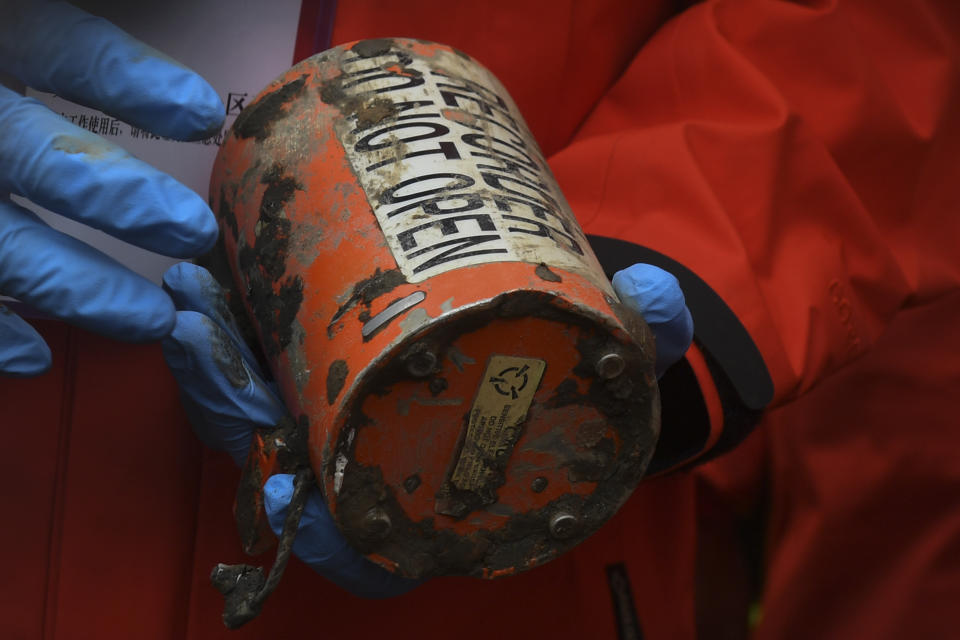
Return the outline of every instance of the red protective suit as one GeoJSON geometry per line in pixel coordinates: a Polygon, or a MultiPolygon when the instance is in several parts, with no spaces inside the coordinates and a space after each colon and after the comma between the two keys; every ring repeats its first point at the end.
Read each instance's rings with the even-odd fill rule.
{"type": "Polygon", "coordinates": [[[960,216],[960,6],[953,2],[712,0],[678,11],[673,2],[501,2],[497,6],[417,0],[387,5],[370,0],[339,3],[332,43],[372,37],[411,36],[448,43],[480,59],[507,85],[545,151],[586,232],[639,244],[692,272],[726,304],[691,299],[700,340],[685,362],[662,382],[688,406],[665,405],[664,428],[672,442],[664,467],[722,452],[746,435],[757,407],[773,395],[761,427],[735,452],[697,469],[649,480],[601,532],[563,558],[535,571],[493,582],[439,578],[400,598],[374,602],[355,599],[295,563],[260,618],[236,633],[220,625],[221,597],[206,581],[213,563],[241,559],[230,510],[238,473],[224,455],[200,451],[178,406],[176,389],[155,345],[125,346],[51,323],[40,323],[55,355],[54,371],[42,378],[0,382],[0,402],[8,448],[2,503],[7,525],[0,534],[6,573],[0,587],[0,636],[14,638],[394,637],[617,638],[679,638],[733,636],[743,632],[753,585],[748,557],[739,556],[740,524],[761,521],[764,550],[763,616],[755,632],[760,637],[949,637],[960,590],[960,447],[953,401],[960,392],[960,216]]]}

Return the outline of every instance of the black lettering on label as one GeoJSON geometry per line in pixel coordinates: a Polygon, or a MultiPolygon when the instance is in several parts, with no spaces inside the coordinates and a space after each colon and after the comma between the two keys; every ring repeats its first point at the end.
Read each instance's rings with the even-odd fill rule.
{"type": "MultiPolygon", "coordinates": [[[[433,228],[438,228],[443,236],[453,235],[462,232],[457,223],[474,220],[481,231],[496,231],[496,226],[489,214],[473,214],[457,216],[442,217],[406,230],[398,234],[397,237],[403,250],[408,251],[417,247],[416,233],[433,228]]],[[[420,253],[416,252],[407,257],[414,257],[420,253]]]]}
{"type": "Polygon", "coordinates": [[[509,109],[506,103],[500,95],[488,87],[466,78],[445,73],[439,70],[433,70],[431,75],[443,78],[447,81],[443,83],[437,83],[438,88],[445,89],[453,89],[465,92],[470,92],[483,96],[488,100],[492,100],[501,109],[509,113],[509,109]]]}
{"type": "Polygon", "coordinates": [[[446,215],[452,213],[456,213],[478,209],[483,207],[484,203],[482,197],[478,194],[457,194],[441,196],[436,197],[422,203],[421,207],[424,212],[429,215],[446,215]],[[439,207],[440,202],[463,201],[463,205],[458,207],[444,208],[439,207]]]}
{"type": "MultiPolygon", "coordinates": [[[[440,118],[443,116],[438,113],[418,113],[416,114],[410,114],[403,116],[392,116],[384,119],[376,125],[379,125],[387,123],[391,123],[410,120],[418,120],[428,118],[440,118]]],[[[369,127],[358,126],[350,132],[355,136],[371,131],[369,127]]],[[[355,115],[351,115],[349,119],[358,120],[360,119],[355,115]]]]}
{"type": "MultiPolygon", "coordinates": [[[[499,84],[485,73],[472,71],[456,55],[439,52],[432,63],[396,50],[386,50],[380,55],[354,58],[342,65],[338,86],[353,97],[365,96],[352,120],[336,123],[336,130],[401,271],[413,283],[456,269],[489,261],[539,261],[591,277],[586,240],[553,181],[543,155],[526,130],[513,104],[499,94],[499,84]],[[389,92],[387,100],[375,96],[389,92]]],[[[609,286],[602,276],[599,286],[609,286]]]]}
{"type": "Polygon", "coordinates": [[[482,172],[481,175],[487,185],[494,189],[522,198],[532,200],[540,200],[548,202],[553,207],[560,209],[559,205],[556,201],[546,190],[546,186],[541,183],[532,183],[524,180],[518,176],[514,176],[495,174],[488,172],[482,172]],[[508,184],[516,185],[528,191],[525,191],[509,188],[508,184]]]}
{"type": "Polygon", "coordinates": [[[516,210],[511,203],[525,207],[536,217],[542,220],[546,220],[550,216],[560,223],[564,230],[569,233],[574,233],[575,226],[562,214],[557,210],[544,203],[517,197],[499,195],[495,195],[493,199],[500,211],[520,214],[521,212],[516,210]]]}
{"type": "Polygon", "coordinates": [[[379,67],[371,67],[369,68],[351,71],[344,71],[343,75],[349,77],[355,77],[373,74],[378,73],[383,71],[383,69],[379,67]]]}
{"type": "Polygon", "coordinates": [[[409,201],[440,193],[463,189],[473,186],[475,183],[474,179],[467,175],[452,173],[432,173],[413,177],[400,182],[381,193],[378,198],[379,204],[383,205],[409,201]],[[406,189],[425,182],[442,182],[442,185],[406,193],[401,193],[406,189]]]}
{"type": "MultiPolygon", "coordinates": [[[[431,118],[439,118],[443,116],[439,113],[435,112],[431,113],[423,112],[398,116],[396,114],[413,109],[435,105],[432,101],[424,100],[422,101],[414,101],[396,102],[389,106],[389,114],[384,115],[376,124],[379,125],[383,123],[414,119],[431,118]]],[[[354,136],[360,135],[370,130],[370,124],[361,124],[361,120],[358,114],[353,114],[347,117],[349,120],[357,122],[357,126],[349,133],[354,136]]]]}
{"type": "Polygon", "coordinates": [[[526,165],[534,169],[540,168],[539,164],[528,153],[528,148],[519,143],[502,139],[484,133],[480,134],[463,134],[460,139],[467,145],[493,155],[507,158],[526,165]],[[508,148],[506,150],[497,148],[497,144],[508,148]]]}
{"type": "Polygon", "coordinates": [[[518,174],[523,171],[527,172],[528,176],[534,178],[538,177],[538,171],[535,169],[531,169],[520,163],[500,156],[495,156],[476,152],[472,152],[470,155],[475,158],[485,158],[498,164],[476,164],[478,170],[495,171],[506,173],[514,173],[518,174]]]}
{"type": "Polygon", "coordinates": [[[481,196],[475,193],[467,194],[446,194],[438,196],[398,209],[391,213],[389,217],[405,211],[418,208],[426,215],[434,216],[465,212],[483,208],[484,202],[481,196]],[[462,203],[447,207],[441,207],[441,203],[462,203]]]}
{"type": "Polygon", "coordinates": [[[414,268],[413,273],[419,273],[449,261],[458,260],[470,257],[491,254],[504,254],[509,253],[507,249],[501,247],[467,251],[462,251],[482,244],[501,240],[501,236],[497,234],[492,234],[453,239],[441,242],[406,255],[406,259],[411,259],[446,247],[450,248],[414,268]]]}
{"type": "Polygon", "coordinates": [[[434,71],[431,75],[444,77],[448,82],[438,82],[436,86],[444,102],[447,106],[459,108],[471,114],[498,125],[506,129],[515,136],[522,136],[521,128],[511,113],[507,105],[501,96],[487,87],[464,78],[445,75],[441,72],[434,71]],[[472,104],[476,105],[482,113],[490,118],[486,118],[475,112],[465,107],[472,104]]]}
{"type": "Polygon", "coordinates": [[[355,150],[359,152],[368,152],[389,147],[397,143],[408,143],[442,136],[449,133],[449,129],[440,123],[414,121],[412,122],[402,122],[377,129],[360,139],[355,146],[355,150]],[[408,129],[421,130],[421,133],[411,133],[406,137],[399,137],[387,136],[392,132],[408,129]]]}
{"type": "Polygon", "coordinates": [[[413,62],[412,56],[408,53],[396,50],[383,51],[380,55],[372,57],[355,56],[344,60],[341,64],[341,69],[345,75],[353,76],[376,71],[382,71],[392,60],[401,67],[405,67],[413,62]],[[359,69],[353,69],[353,64],[364,63],[367,67],[359,69]]]}
{"type": "Polygon", "coordinates": [[[433,173],[422,176],[418,176],[399,182],[379,195],[380,206],[412,200],[416,201],[396,208],[392,211],[382,214],[388,219],[410,210],[419,208],[433,196],[439,194],[445,194],[474,186],[474,181],[472,177],[457,173],[433,173]],[[426,182],[435,185],[440,182],[441,186],[420,190],[416,190],[410,193],[399,193],[408,187],[415,186],[420,182],[426,182]]]}
{"type": "Polygon", "coordinates": [[[489,134],[480,123],[470,123],[470,119],[485,122],[500,128],[504,134],[510,137],[509,144],[521,153],[526,154],[528,148],[522,139],[515,137],[516,132],[498,120],[483,115],[460,109],[447,109],[446,113],[451,114],[455,113],[464,114],[468,114],[470,118],[453,119],[448,115],[446,119],[470,130],[481,132],[478,137],[483,138],[489,134]]]}
{"type": "Polygon", "coordinates": [[[392,79],[397,80],[397,83],[379,87],[364,91],[358,93],[369,93],[380,94],[403,89],[407,89],[425,84],[422,77],[405,76],[401,74],[385,72],[375,75],[371,75],[352,80],[343,84],[344,89],[351,89],[375,80],[392,79]]]}
{"type": "MultiPolygon", "coordinates": [[[[413,109],[430,106],[434,106],[436,104],[431,100],[414,100],[412,101],[404,101],[394,102],[393,106],[395,113],[401,113],[413,109]]],[[[431,117],[439,114],[429,114],[431,117]]]]}
{"type": "MultiPolygon", "coordinates": [[[[447,90],[441,90],[440,94],[445,104],[451,107],[463,108],[462,100],[470,101],[477,105],[484,114],[491,116],[494,114],[494,108],[490,103],[478,96],[459,93],[447,90]]],[[[503,114],[498,111],[497,113],[503,114]]]]}
{"type": "MultiPolygon", "coordinates": [[[[433,106],[433,102],[429,100],[413,100],[405,102],[395,102],[380,108],[386,112],[375,112],[376,121],[373,126],[380,126],[387,123],[403,120],[419,120],[425,118],[442,118],[443,116],[436,112],[432,113],[420,112],[400,116],[396,114],[413,109],[433,106]]],[[[362,135],[370,131],[371,122],[364,122],[359,113],[353,113],[346,118],[357,123],[350,135],[354,136],[362,135]]],[[[365,110],[363,115],[368,116],[369,112],[365,110]]],[[[374,102],[371,106],[376,107],[378,103],[374,102]]]]}
{"type": "Polygon", "coordinates": [[[411,203],[393,210],[385,216],[389,219],[400,214],[419,209],[425,214],[430,215],[441,215],[463,211],[472,210],[483,206],[483,199],[477,194],[446,194],[424,200],[411,203]],[[446,210],[442,210],[436,205],[440,202],[447,201],[455,201],[460,199],[467,199],[468,204],[461,208],[446,210]]]}
{"type": "Polygon", "coordinates": [[[367,172],[373,171],[382,167],[396,162],[400,160],[437,154],[442,155],[448,160],[455,160],[462,159],[454,143],[449,141],[438,142],[437,148],[419,150],[410,152],[404,155],[400,158],[392,157],[366,167],[367,172]]]}
{"type": "Polygon", "coordinates": [[[344,91],[360,87],[356,93],[367,93],[378,94],[407,89],[423,85],[425,82],[420,72],[409,69],[405,66],[412,63],[412,57],[408,54],[401,52],[390,51],[374,58],[355,57],[344,61],[342,68],[344,77],[352,79],[343,82],[342,87],[344,91]],[[383,80],[396,81],[380,86],[364,89],[363,85],[375,82],[380,85],[383,80]],[[367,66],[353,70],[352,65],[361,61],[367,66]],[[390,59],[397,61],[393,67],[389,66],[390,59]]]}
{"type": "MultiPolygon", "coordinates": [[[[503,163],[506,168],[501,171],[525,170],[539,177],[544,169],[528,155],[525,148],[519,148],[512,144],[498,138],[481,134],[463,134],[460,139],[463,143],[480,151],[472,151],[470,156],[488,159],[503,163]],[[500,145],[507,147],[509,151],[496,147],[500,145]],[[515,155],[511,151],[520,154],[515,155]]],[[[485,168],[478,165],[478,168],[485,168]]]]}
{"type": "Polygon", "coordinates": [[[548,225],[537,220],[508,215],[502,215],[505,220],[527,224],[533,226],[527,228],[512,226],[506,230],[513,233],[521,233],[538,236],[551,239],[558,246],[562,248],[573,252],[579,255],[583,255],[583,250],[578,242],[569,234],[548,225]]]}

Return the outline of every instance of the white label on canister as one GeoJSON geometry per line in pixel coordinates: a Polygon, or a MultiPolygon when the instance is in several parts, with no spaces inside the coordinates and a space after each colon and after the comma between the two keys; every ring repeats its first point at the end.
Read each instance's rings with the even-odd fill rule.
{"type": "Polygon", "coordinates": [[[454,269],[487,262],[518,261],[546,265],[582,275],[610,294],[610,285],[519,112],[496,78],[470,59],[445,50],[436,50],[428,57],[412,52],[405,43],[395,43],[367,58],[347,51],[341,63],[342,75],[334,79],[323,94],[347,115],[336,123],[337,133],[398,265],[408,282],[417,282],[454,269]]]}

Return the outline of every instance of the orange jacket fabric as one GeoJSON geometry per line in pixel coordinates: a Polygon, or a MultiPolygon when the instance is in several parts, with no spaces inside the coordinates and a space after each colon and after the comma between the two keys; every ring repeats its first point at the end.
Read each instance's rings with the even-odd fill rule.
{"type": "MultiPolygon", "coordinates": [[[[675,2],[499,2],[484,6],[422,0],[400,3],[339,2],[332,43],[379,36],[409,36],[446,42],[475,56],[503,80],[528,120],[586,231],[647,246],[690,268],[724,299],[753,339],[773,380],[774,406],[758,430],[736,451],[696,470],[650,480],[601,532],[563,558],[533,572],[493,582],[440,578],[400,598],[375,602],[354,599],[295,562],[260,618],[236,633],[220,627],[220,596],[206,581],[212,564],[242,560],[229,509],[238,475],[225,456],[203,451],[190,433],[156,346],[121,345],[55,324],[40,323],[55,354],[54,370],[42,378],[0,382],[0,408],[7,441],[6,481],[0,500],[9,525],[0,530],[6,576],[0,584],[0,624],[5,638],[353,637],[584,638],[639,637],[688,638],[741,632],[751,588],[736,528],[764,512],[763,618],[754,633],[762,637],[945,637],[960,588],[960,530],[955,399],[960,391],[960,335],[952,328],[960,310],[960,174],[960,10],[953,2],[712,0],[679,10],[675,2]]],[[[698,348],[689,356],[711,421],[709,447],[724,431],[721,401],[698,348]]],[[[692,429],[664,415],[664,430],[692,429]]]]}

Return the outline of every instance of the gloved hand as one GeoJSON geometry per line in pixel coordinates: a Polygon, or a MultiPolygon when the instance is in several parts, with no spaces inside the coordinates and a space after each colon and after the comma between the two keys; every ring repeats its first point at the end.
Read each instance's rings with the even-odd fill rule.
{"type": "Polygon", "coordinates": [[[655,266],[640,263],[631,266],[614,274],[612,281],[613,287],[624,305],[642,314],[653,332],[656,343],[655,371],[658,378],[673,364],[680,360],[691,345],[694,333],[693,321],[677,279],[671,274],[655,266]]]}
{"type": "MultiPolygon", "coordinates": [[[[175,329],[162,343],[164,356],[179,384],[184,407],[199,437],[209,447],[227,452],[239,466],[245,462],[254,429],[276,425],[288,412],[273,387],[265,381],[253,356],[239,335],[235,322],[226,305],[223,291],[207,271],[187,262],[170,267],[164,276],[164,286],[178,308],[175,329]]],[[[318,488],[313,487],[305,508],[293,548],[294,553],[321,575],[357,595],[375,598],[399,595],[415,587],[420,582],[399,577],[372,563],[349,546],[335,525],[318,488]]],[[[269,479],[265,487],[265,506],[271,527],[280,536],[293,490],[293,475],[279,474],[269,479]]]]}
{"type": "MultiPolygon", "coordinates": [[[[0,86],[0,293],[15,297],[44,313],[117,339],[139,341],[157,340],[173,329],[176,309],[160,288],[85,244],[50,228],[29,211],[10,201],[11,193],[143,248],[176,257],[190,257],[209,250],[217,238],[216,220],[202,198],[186,187],[91,132],[67,122],[40,103],[0,86]]],[[[200,139],[220,129],[225,109],[213,89],[199,76],[103,20],[65,4],[16,0],[0,0],[0,69],[32,87],[93,107],[157,134],[183,140],[200,139]]],[[[42,373],[50,366],[51,353],[39,335],[19,317],[6,309],[0,310],[0,374],[27,376],[42,373]]]]}
{"type": "MultiPolygon", "coordinates": [[[[265,382],[226,305],[222,289],[204,268],[183,262],[166,271],[163,284],[178,308],[175,330],[162,342],[165,358],[180,386],[184,407],[200,439],[210,447],[228,452],[239,466],[245,462],[255,428],[276,425],[287,413],[273,386],[265,382]]],[[[419,582],[400,578],[377,566],[349,547],[337,528],[318,489],[314,488],[305,509],[294,545],[294,552],[318,573],[356,594],[369,597],[387,597],[405,592],[419,582]]],[[[692,323],[676,279],[662,270],[646,265],[635,265],[614,277],[615,287],[624,302],[649,317],[659,343],[664,343],[666,354],[657,358],[657,368],[665,368],[681,357],[692,337],[692,323]]],[[[265,506],[271,527],[279,536],[293,492],[292,475],[274,475],[265,485],[265,506]]]]}

